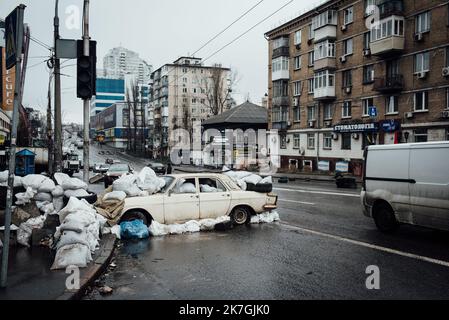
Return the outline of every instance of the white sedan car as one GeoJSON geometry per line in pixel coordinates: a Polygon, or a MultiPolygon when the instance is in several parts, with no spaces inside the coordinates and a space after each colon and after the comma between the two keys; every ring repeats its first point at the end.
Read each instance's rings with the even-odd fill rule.
{"type": "Polygon", "coordinates": [[[244,191],[227,175],[210,173],[202,174],[175,174],[162,177],[166,182],[166,187],[159,193],[144,197],[126,198],[124,206],[122,220],[142,219],[148,226],[154,220],[163,224],[182,223],[191,220],[197,220],[209,218],[217,218],[221,216],[229,215],[234,224],[241,225],[250,222],[252,215],[276,209],[277,205],[277,195],[269,193],[259,193],[251,191],[244,191]]]}

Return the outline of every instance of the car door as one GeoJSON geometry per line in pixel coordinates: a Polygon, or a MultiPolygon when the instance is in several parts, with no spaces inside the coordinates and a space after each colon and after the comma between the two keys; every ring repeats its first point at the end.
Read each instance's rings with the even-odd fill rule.
{"type": "Polygon", "coordinates": [[[214,177],[209,178],[199,178],[200,202],[200,219],[213,218],[221,217],[227,214],[228,212],[231,200],[231,193],[220,180],[214,177]]]}
{"type": "Polygon", "coordinates": [[[198,220],[200,215],[199,196],[199,190],[196,178],[179,178],[176,182],[164,196],[164,209],[165,223],[170,224],[192,220],[198,220]],[[180,187],[185,183],[193,184],[194,189],[187,192],[180,187]]]}
{"type": "Polygon", "coordinates": [[[414,223],[419,225],[441,229],[445,230],[449,230],[449,171],[447,167],[449,152],[449,148],[442,146],[416,146],[411,149],[410,160],[410,178],[416,182],[410,185],[410,200],[414,223]]]}

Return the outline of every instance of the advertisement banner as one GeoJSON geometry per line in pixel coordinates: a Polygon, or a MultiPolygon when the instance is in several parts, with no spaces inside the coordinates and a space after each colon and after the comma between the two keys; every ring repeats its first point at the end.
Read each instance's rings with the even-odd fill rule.
{"type": "Polygon", "coordinates": [[[6,63],[5,48],[1,48],[1,65],[2,73],[1,71],[2,79],[2,96],[1,107],[10,117],[12,114],[14,104],[14,100],[15,78],[15,68],[7,70],[6,63]]]}
{"type": "Polygon", "coordinates": [[[330,171],[330,162],[328,161],[319,161],[318,164],[318,170],[321,171],[330,171]]]}
{"type": "Polygon", "coordinates": [[[16,65],[17,59],[17,54],[22,54],[17,52],[17,42],[18,36],[17,32],[18,26],[17,24],[19,12],[19,8],[14,9],[7,17],[5,21],[5,36],[6,58],[6,69],[10,69],[16,65]]]}
{"type": "Polygon", "coordinates": [[[341,161],[336,163],[336,170],[334,171],[338,172],[347,173],[349,170],[349,163],[345,161],[341,161]]]}
{"type": "Polygon", "coordinates": [[[339,133],[354,133],[371,132],[375,132],[379,131],[379,125],[376,121],[371,123],[366,123],[350,124],[346,124],[336,125],[334,128],[334,132],[339,133]]]}

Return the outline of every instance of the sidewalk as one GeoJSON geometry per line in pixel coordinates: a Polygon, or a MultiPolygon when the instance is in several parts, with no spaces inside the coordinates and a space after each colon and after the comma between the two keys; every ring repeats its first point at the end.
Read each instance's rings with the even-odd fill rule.
{"type": "MultiPolygon", "coordinates": [[[[335,183],[335,179],[334,175],[315,173],[279,173],[279,172],[273,175],[274,178],[287,177],[290,179],[302,180],[311,181],[322,181],[326,182],[335,183]]],[[[193,173],[210,172],[221,173],[222,171],[221,169],[217,169],[205,167],[199,167],[188,165],[184,165],[182,166],[173,166],[174,170],[181,172],[193,173]]],[[[361,183],[361,177],[356,177],[357,183],[361,183]]]]}
{"type": "Polygon", "coordinates": [[[116,239],[114,235],[109,234],[103,236],[100,242],[100,248],[94,253],[93,260],[86,268],[80,268],[80,290],[71,291],[67,291],[65,283],[68,276],[64,270],[49,270],[54,260],[54,253],[49,248],[41,247],[24,248],[19,246],[10,248],[8,279],[8,287],[4,289],[0,289],[0,300],[63,300],[78,299],[88,284],[92,283],[101,272],[108,264],[113,252],[116,239]]]}

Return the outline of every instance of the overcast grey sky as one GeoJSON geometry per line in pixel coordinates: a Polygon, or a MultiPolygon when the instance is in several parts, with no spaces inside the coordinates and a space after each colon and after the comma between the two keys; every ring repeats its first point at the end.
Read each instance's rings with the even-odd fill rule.
{"type": "MultiPolygon", "coordinates": [[[[90,37],[97,42],[98,67],[102,69],[102,59],[109,49],[120,45],[136,52],[155,68],[174,61],[178,57],[192,53],[260,0],[126,0],[90,0],[90,37]]],[[[323,0],[294,0],[292,3],[206,62],[207,64],[220,63],[237,71],[240,79],[235,89],[235,98],[239,104],[249,95],[252,102],[258,103],[267,91],[267,42],[264,38],[264,33],[283,21],[287,21],[306,9],[309,9],[323,0]]],[[[0,15],[3,19],[18,3],[24,3],[27,7],[25,11],[25,22],[30,25],[32,36],[53,47],[53,28],[54,0],[0,0],[0,15]]],[[[42,60],[49,55],[49,51],[31,41],[24,101],[24,105],[46,110],[47,101],[48,70],[42,60]]],[[[209,45],[195,55],[204,58],[213,53],[257,23],[277,10],[290,0],[264,0],[261,4],[209,45]]],[[[82,101],[76,98],[76,69],[74,59],[63,62],[62,88],[63,122],[82,122],[82,101]]],[[[68,39],[81,39],[81,29],[68,29],[65,25],[66,20],[71,17],[65,11],[74,5],[82,11],[82,0],[60,0],[61,37],[68,39]]]]}

